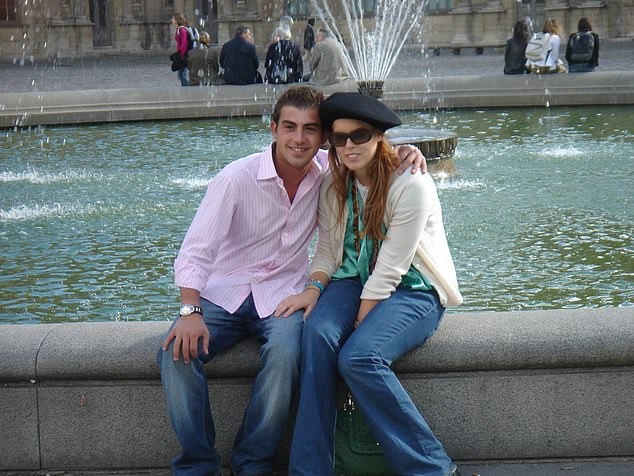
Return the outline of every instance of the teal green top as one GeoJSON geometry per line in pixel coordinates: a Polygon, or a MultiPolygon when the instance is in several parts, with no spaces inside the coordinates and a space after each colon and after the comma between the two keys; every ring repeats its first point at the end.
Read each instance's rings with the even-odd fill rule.
{"type": "MultiPolygon", "coordinates": [[[[352,188],[357,186],[351,179],[349,183],[348,204],[348,214],[345,231],[342,263],[338,270],[333,274],[332,279],[359,278],[364,285],[371,273],[370,266],[375,243],[372,239],[364,235],[359,244],[359,252],[357,252],[355,244],[354,222],[355,218],[352,188]]],[[[427,290],[432,290],[432,285],[414,266],[410,265],[408,272],[403,276],[399,286],[412,289],[427,290]]],[[[357,199],[358,213],[358,225],[359,233],[362,234],[364,229],[362,219],[364,203],[360,193],[355,193],[357,199]]],[[[378,245],[380,250],[381,243],[379,240],[378,245]]],[[[384,229],[384,233],[388,230],[384,229]]]]}

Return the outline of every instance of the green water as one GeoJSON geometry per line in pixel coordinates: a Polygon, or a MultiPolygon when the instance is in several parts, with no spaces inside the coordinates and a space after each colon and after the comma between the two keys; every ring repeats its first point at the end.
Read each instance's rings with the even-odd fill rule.
{"type": "MultiPolygon", "coordinates": [[[[223,164],[261,149],[271,140],[266,118],[118,124],[3,131],[0,140],[0,323],[31,323],[110,320],[171,320],[178,302],[178,292],[172,282],[172,263],[209,179],[223,164]]],[[[619,306],[634,306],[634,249],[632,237],[634,218],[634,107],[563,109],[525,109],[402,114],[406,125],[451,130],[460,136],[454,173],[434,172],[443,206],[446,228],[466,303],[457,311],[490,311],[619,306]]]]}

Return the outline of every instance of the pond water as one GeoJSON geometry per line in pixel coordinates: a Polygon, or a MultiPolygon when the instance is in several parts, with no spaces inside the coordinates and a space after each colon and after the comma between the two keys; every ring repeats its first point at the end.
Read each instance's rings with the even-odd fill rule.
{"type": "MultiPolygon", "coordinates": [[[[268,118],[237,119],[115,124],[3,131],[0,140],[0,323],[40,323],[86,321],[166,320],[174,317],[179,292],[172,282],[172,263],[209,180],[222,166],[239,157],[262,149],[269,141],[268,118]]],[[[400,115],[407,125],[448,130],[459,134],[453,173],[435,170],[448,235],[466,304],[452,312],[634,306],[634,249],[632,236],[634,219],[634,106],[601,108],[484,110],[409,113],[400,115]]]]}

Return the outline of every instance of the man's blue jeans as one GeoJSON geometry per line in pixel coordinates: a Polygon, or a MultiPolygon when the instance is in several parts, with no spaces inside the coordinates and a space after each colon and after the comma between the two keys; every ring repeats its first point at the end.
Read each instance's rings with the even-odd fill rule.
{"type": "Polygon", "coordinates": [[[215,447],[215,429],[210,407],[207,378],[203,366],[216,355],[231,347],[248,336],[254,336],[261,344],[260,351],[261,369],[254,383],[250,400],[240,429],[234,443],[231,461],[231,467],[236,475],[246,475],[271,473],[274,454],[287,426],[291,405],[291,401],[299,382],[300,348],[303,323],[302,312],[298,312],[287,318],[268,317],[262,320],[258,317],[252,297],[250,296],[233,315],[206,300],[201,300],[204,318],[211,335],[209,356],[204,356],[199,344],[198,359],[192,359],[191,364],[184,364],[182,358],[176,362],[172,359],[172,345],[165,351],[159,350],[158,357],[169,416],[177,438],[182,447],[182,453],[172,461],[173,474],[199,476],[220,474],[221,462],[215,447]]]}
{"type": "Polygon", "coordinates": [[[325,476],[334,474],[334,432],[336,417],[338,371],[350,389],[394,472],[400,475],[450,475],[455,466],[390,367],[391,363],[410,350],[424,343],[436,330],[444,311],[434,291],[420,291],[398,288],[391,297],[378,303],[355,331],[353,324],[357,314],[362,285],[356,278],[331,281],[304,325],[299,408],[294,433],[290,458],[289,475],[325,476]]]}

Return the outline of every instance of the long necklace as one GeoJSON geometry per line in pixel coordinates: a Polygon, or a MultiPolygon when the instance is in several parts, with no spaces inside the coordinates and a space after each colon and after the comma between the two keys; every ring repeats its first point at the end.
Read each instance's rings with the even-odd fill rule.
{"type": "MultiPolygon", "coordinates": [[[[359,210],[357,186],[355,178],[353,174],[351,174],[351,192],[353,207],[353,213],[352,228],[354,236],[354,246],[358,256],[360,255],[361,247],[361,243],[364,239],[366,234],[365,228],[361,230],[360,224],[363,225],[359,210]]],[[[379,245],[370,239],[369,239],[365,246],[372,246],[372,252],[369,264],[368,274],[371,274],[377,261],[379,245]]]]}

